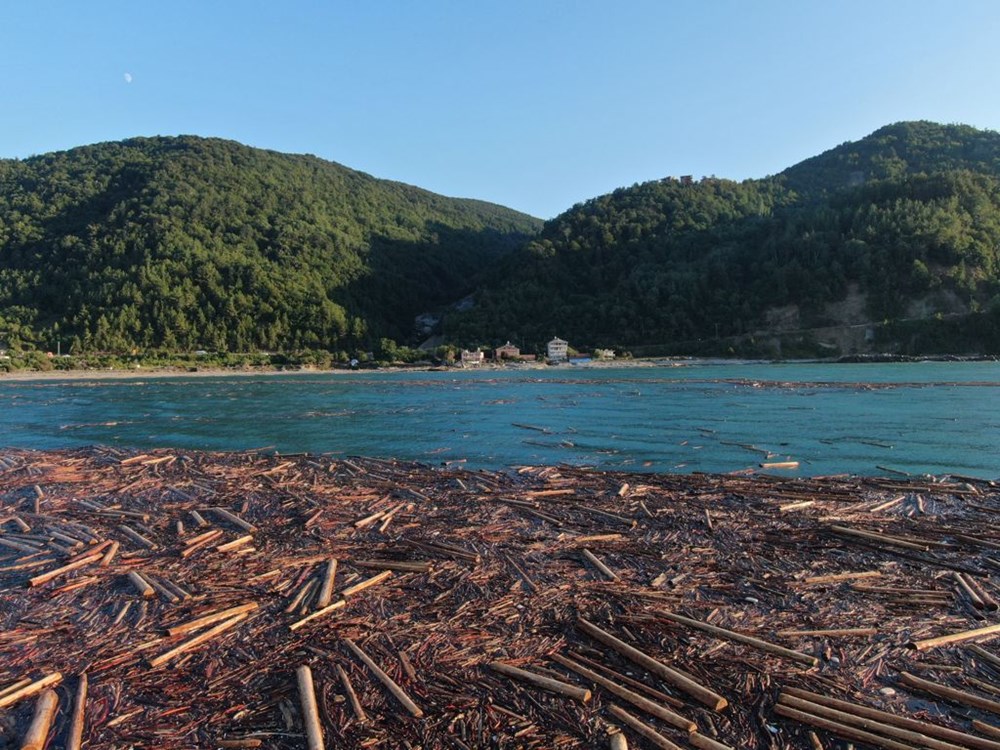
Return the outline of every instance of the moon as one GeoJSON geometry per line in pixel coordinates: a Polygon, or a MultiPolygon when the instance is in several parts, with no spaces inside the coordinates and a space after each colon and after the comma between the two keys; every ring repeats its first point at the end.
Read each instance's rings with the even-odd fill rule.
{"type": "Polygon", "coordinates": [[[127,72],[125,72],[123,77],[126,84],[131,84],[133,80],[133,77],[131,73],[127,72]]]}

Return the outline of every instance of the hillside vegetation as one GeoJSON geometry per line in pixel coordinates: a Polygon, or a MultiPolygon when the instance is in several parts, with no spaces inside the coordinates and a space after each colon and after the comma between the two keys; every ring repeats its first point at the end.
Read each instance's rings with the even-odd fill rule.
{"type": "MultiPolygon", "coordinates": [[[[832,309],[853,290],[861,290],[866,320],[879,321],[997,309],[1000,301],[1000,133],[916,121],[889,126],[856,143],[845,144],[767,179],[739,183],[707,177],[688,185],[674,178],[637,185],[586,201],[547,223],[539,236],[504,261],[476,296],[476,308],[447,322],[454,337],[539,342],[555,334],[584,346],[655,347],[680,353],[727,349],[733,336],[770,330],[770,311],[793,305],[801,329],[840,324],[832,309]]],[[[975,321],[976,340],[949,339],[955,347],[976,349],[1000,347],[1000,315],[994,313],[988,321],[975,321]]]]}
{"type": "Polygon", "coordinates": [[[369,348],[382,337],[403,340],[412,337],[414,315],[450,302],[474,289],[485,266],[516,247],[540,228],[540,221],[505,208],[478,201],[450,199],[402,184],[377,179],[315,157],[283,155],[217,139],[182,137],[137,139],[96,145],[22,160],[0,160],[0,343],[77,351],[125,351],[150,348],[238,351],[312,348],[346,352],[369,348]]]}

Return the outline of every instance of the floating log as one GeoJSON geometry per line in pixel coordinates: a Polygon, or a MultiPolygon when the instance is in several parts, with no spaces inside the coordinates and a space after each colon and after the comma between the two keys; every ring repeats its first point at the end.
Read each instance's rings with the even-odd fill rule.
{"type": "Polygon", "coordinates": [[[179,655],[193,649],[243,621],[248,617],[250,613],[244,612],[218,624],[213,628],[186,641],[156,657],[149,660],[149,666],[153,668],[159,667],[179,655]]]}
{"type": "Polygon", "coordinates": [[[833,628],[835,629],[789,630],[778,631],[776,635],[780,637],[851,637],[870,636],[878,633],[878,628],[833,628]]]}
{"type": "Polygon", "coordinates": [[[85,725],[85,718],[88,687],[88,677],[86,671],[80,675],[78,686],[74,698],[73,708],[65,746],[65,750],[80,750],[82,746],[82,738],[85,725]]]}
{"type": "Polygon", "coordinates": [[[244,535],[232,541],[219,545],[215,548],[217,552],[228,552],[253,542],[254,537],[251,535],[244,535]]]}
{"type": "Polygon", "coordinates": [[[316,602],[316,606],[321,609],[330,605],[332,598],[335,577],[338,564],[336,558],[331,558],[326,565],[316,602]]]}
{"type": "Polygon", "coordinates": [[[423,712],[391,677],[386,673],[358,646],[351,640],[344,637],[343,642],[375,675],[392,694],[414,717],[419,718],[423,717],[423,712]]]}
{"type": "Polygon", "coordinates": [[[257,610],[259,606],[257,602],[247,602],[247,603],[203,615],[193,620],[167,628],[167,633],[171,636],[181,635],[198,630],[220,621],[229,619],[237,615],[257,610]]]}
{"type": "Polygon", "coordinates": [[[918,750],[914,746],[876,735],[858,728],[795,709],[780,703],[775,706],[774,711],[777,715],[793,719],[805,724],[826,730],[839,737],[850,740],[862,742],[878,748],[883,748],[887,750],[918,750]]]}
{"type": "Polygon", "coordinates": [[[649,741],[654,745],[665,750],[683,750],[683,749],[659,733],[654,729],[626,711],[613,704],[609,704],[608,710],[614,717],[628,726],[635,732],[649,741]]]}
{"type": "Polygon", "coordinates": [[[689,736],[688,740],[691,745],[700,750],[734,750],[733,748],[697,732],[693,732],[689,736]]]}
{"type": "Polygon", "coordinates": [[[209,509],[216,515],[244,530],[248,532],[252,533],[257,529],[254,525],[246,521],[235,514],[224,508],[218,507],[214,507],[209,509]]]}
{"type": "Polygon", "coordinates": [[[40,574],[29,579],[29,587],[36,587],[48,582],[58,577],[90,564],[102,558],[103,554],[99,552],[90,554],[76,561],[42,574],[40,574]]]}
{"type": "Polygon", "coordinates": [[[616,581],[620,580],[619,576],[613,571],[602,561],[588,549],[584,548],[581,551],[586,560],[593,566],[606,578],[610,580],[616,581]]]}
{"type": "Polygon", "coordinates": [[[730,640],[736,641],[785,658],[812,666],[818,665],[819,659],[815,657],[776,645],[758,638],[733,631],[669,612],[659,611],[657,616],[679,624],[685,625],[730,640]]]}
{"type": "Polygon", "coordinates": [[[309,614],[297,621],[289,625],[289,629],[294,632],[306,624],[341,608],[346,605],[346,600],[341,599],[309,614]]]}
{"type": "Polygon", "coordinates": [[[392,576],[392,571],[386,570],[378,574],[351,586],[345,589],[341,592],[341,596],[345,598],[378,584],[386,580],[392,576]]]}
{"type": "Polygon", "coordinates": [[[545,690],[567,696],[583,703],[589,702],[591,696],[591,691],[587,689],[578,687],[558,680],[541,675],[500,662],[490,662],[489,667],[495,671],[517,680],[528,683],[545,690]]]}
{"type": "Polygon", "coordinates": [[[137,545],[149,549],[154,549],[158,546],[152,541],[127,525],[123,524],[118,527],[121,532],[137,545]]]}
{"type": "Polygon", "coordinates": [[[347,673],[340,664],[336,664],[336,670],[344,688],[356,717],[359,722],[363,723],[367,721],[367,716],[358,698],[347,673]]]}
{"type": "Polygon", "coordinates": [[[996,701],[920,678],[908,672],[901,672],[900,677],[901,684],[963,705],[974,707],[1000,715],[1000,702],[996,701]]]}
{"type": "Polygon", "coordinates": [[[554,654],[550,657],[563,666],[593,682],[652,716],[683,730],[690,732],[697,730],[696,723],[628,689],[568,658],[559,654],[554,654]]]}
{"type": "Polygon", "coordinates": [[[310,667],[305,664],[297,668],[296,673],[300,704],[307,741],[307,750],[324,750],[324,744],[323,733],[318,710],[313,679],[310,667]]]}
{"type": "Polygon", "coordinates": [[[577,627],[585,633],[615,650],[622,655],[651,672],[663,678],[669,683],[682,690],[713,710],[721,711],[729,704],[725,698],[636,648],[628,644],[583,618],[578,618],[577,627]]]}
{"type": "MultiPolygon", "coordinates": [[[[53,672],[35,681],[31,681],[21,687],[11,690],[0,698],[0,709],[5,708],[16,703],[22,699],[36,694],[59,683],[62,679],[62,675],[58,672],[53,672]]],[[[23,681],[14,684],[21,684],[23,681]]]]}
{"type": "Polygon", "coordinates": [[[801,689],[785,687],[781,694],[797,697],[818,705],[839,710],[857,716],[871,719],[884,724],[911,730],[920,734],[951,742],[958,745],[979,750],[1000,750],[999,743],[926,722],[833,698],[801,689]]]}
{"type": "Polygon", "coordinates": [[[921,651],[940,646],[964,641],[982,637],[993,636],[1000,632],[1000,624],[992,625],[970,630],[962,631],[933,638],[912,641],[907,645],[911,648],[921,651]]]}
{"type": "Polygon", "coordinates": [[[138,571],[129,571],[126,576],[139,595],[145,598],[150,598],[155,596],[155,590],[145,578],[138,571]]]}
{"type": "Polygon", "coordinates": [[[21,745],[21,750],[43,750],[46,744],[53,719],[58,708],[58,694],[53,689],[46,689],[37,699],[33,718],[21,745]]]}

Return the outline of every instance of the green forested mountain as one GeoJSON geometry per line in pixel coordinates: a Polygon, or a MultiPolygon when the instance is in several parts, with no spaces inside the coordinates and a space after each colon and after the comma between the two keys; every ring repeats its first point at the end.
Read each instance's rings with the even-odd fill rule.
{"type": "Polygon", "coordinates": [[[384,336],[402,341],[412,336],[414,315],[450,302],[474,289],[485,266],[524,242],[542,224],[531,217],[485,202],[447,198],[402,184],[377,179],[315,157],[283,155],[217,139],[157,137],[101,144],[26,159],[0,161],[0,342],[54,349],[57,341],[78,351],[126,351],[137,348],[243,350],[315,348],[353,352],[384,336]]]}
{"type": "MultiPolygon", "coordinates": [[[[992,310],[971,323],[977,330],[967,343],[952,334],[953,346],[1000,349],[1000,133],[914,121],[889,126],[856,143],[845,144],[769,178],[739,183],[707,177],[692,183],[671,179],[636,185],[587,201],[546,223],[540,235],[503,260],[476,297],[476,308],[446,320],[454,338],[495,342],[511,338],[530,348],[556,334],[579,346],[656,347],[681,352],[712,351],[706,342],[776,327],[776,313],[792,314],[790,328],[806,329],[845,323],[844,308],[857,301],[851,322],[935,318],[992,310]]],[[[927,348],[927,342],[909,341],[909,349],[927,348]]]]}

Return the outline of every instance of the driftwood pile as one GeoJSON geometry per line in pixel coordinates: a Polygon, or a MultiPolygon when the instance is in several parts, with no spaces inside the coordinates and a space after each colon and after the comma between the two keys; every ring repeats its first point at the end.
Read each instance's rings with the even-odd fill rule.
{"type": "Polygon", "coordinates": [[[1000,750],[1000,658],[988,639],[1000,635],[1000,531],[992,525],[1000,508],[1000,488],[990,482],[962,477],[782,479],[766,476],[620,474],[557,466],[486,473],[370,459],[240,454],[130,453],[109,448],[59,452],[0,451],[0,747],[95,748],[624,748],[828,748],[859,747],[1000,750]]]}

